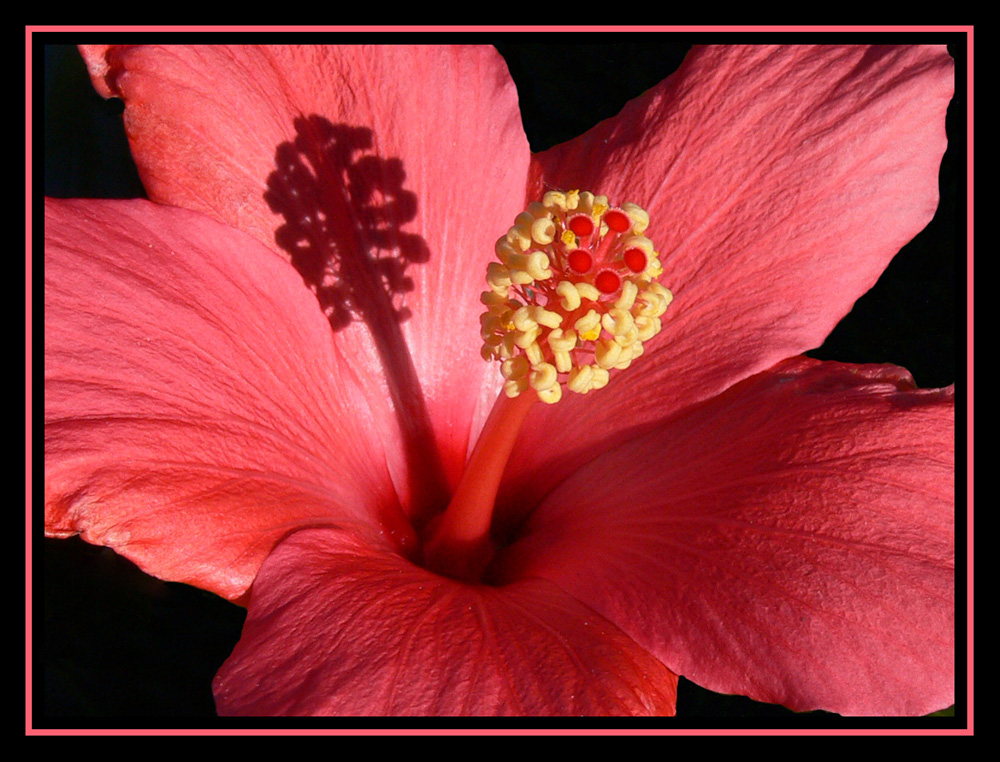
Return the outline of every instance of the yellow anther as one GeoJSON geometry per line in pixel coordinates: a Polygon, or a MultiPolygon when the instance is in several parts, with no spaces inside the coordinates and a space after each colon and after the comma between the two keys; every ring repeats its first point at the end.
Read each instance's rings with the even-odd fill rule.
{"type": "Polygon", "coordinates": [[[542,252],[536,251],[529,254],[526,270],[529,275],[536,280],[546,280],[552,276],[552,272],[549,268],[549,259],[547,255],[542,252]]]}
{"type": "Polygon", "coordinates": [[[503,386],[505,394],[512,398],[517,396],[528,389],[528,380],[526,376],[519,376],[521,377],[512,378],[505,381],[503,386]]]}
{"type": "Polygon", "coordinates": [[[530,367],[529,363],[525,357],[520,354],[501,363],[501,373],[505,379],[509,379],[524,376],[528,373],[530,367]]]}
{"type": "Polygon", "coordinates": [[[537,391],[541,391],[546,389],[557,383],[557,369],[549,363],[542,362],[532,366],[532,370],[529,376],[529,382],[532,388],[537,391]]]}
{"type": "Polygon", "coordinates": [[[635,302],[636,297],[638,294],[638,286],[631,281],[626,280],[622,284],[622,292],[620,297],[615,303],[615,307],[624,310],[631,310],[635,302]]]}
{"type": "Polygon", "coordinates": [[[549,212],[541,202],[537,201],[532,201],[528,206],[527,211],[535,218],[547,217],[551,218],[549,212]]]}
{"type": "Polygon", "coordinates": [[[539,305],[532,304],[520,307],[512,314],[512,321],[515,328],[521,331],[527,331],[537,328],[540,324],[550,328],[555,328],[561,326],[562,318],[558,313],[549,311],[539,305]]]}
{"type": "Polygon", "coordinates": [[[536,341],[541,332],[541,328],[536,323],[535,327],[527,330],[516,330],[514,333],[514,344],[521,349],[526,349],[536,341]]]}
{"type": "Polygon", "coordinates": [[[649,283],[647,290],[650,290],[662,296],[667,307],[673,301],[673,295],[671,291],[658,282],[654,281],[649,283]]]}
{"type": "Polygon", "coordinates": [[[510,271],[522,271],[527,268],[529,260],[529,255],[522,252],[511,252],[508,256],[507,263],[506,263],[510,271]]]}
{"type": "Polygon", "coordinates": [[[532,318],[530,306],[525,305],[514,311],[512,315],[512,322],[515,328],[519,331],[526,331],[537,327],[537,322],[532,318]]]}
{"type": "Polygon", "coordinates": [[[616,336],[627,333],[634,327],[634,319],[630,312],[624,309],[617,307],[613,307],[609,312],[604,314],[602,318],[602,324],[605,329],[616,336]]]}
{"type": "Polygon", "coordinates": [[[503,338],[498,334],[493,333],[485,335],[483,337],[484,346],[491,350],[492,353],[498,348],[503,338]]]}
{"type": "Polygon", "coordinates": [[[637,315],[647,317],[659,317],[665,310],[665,306],[664,299],[659,295],[647,290],[640,292],[638,299],[638,304],[636,305],[637,315]]]}
{"type": "Polygon", "coordinates": [[[625,202],[621,207],[624,212],[628,215],[633,222],[633,232],[640,234],[645,231],[649,224],[650,219],[648,213],[636,204],[629,202],[625,202]]]}
{"type": "Polygon", "coordinates": [[[659,332],[661,328],[661,320],[657,317],[640,316],[635,318],[635,325],[638,332],[638,339],[641,341],[647,341],[659,332]]]}
{"type": "Polygon", "coordinates": [[[481,327],[481,337],[485,342],[495,337],[497,341],[492,343],[494,346],[499,344],[500,336],[497,332],[501,327],[500,321],[496,316],[488,312],[481,317],[482,326],[481,327]]]}
{"type": "Polygon", "coordinates": [[[582,317],[575,322],[574,327],[580,337],[587,341],[593,341],[600,335],[601,325],[601,317],[596,310],[591,309],[582,317]]]}
{"type": "Polygon", "coordinates": [[[559,191],[549,191],[544,194],[542,202],[546,209],[551,210],[566,211],[566,198],[565,194],[559,191]]]}
{"type": "Polygon", "coordinates": [[[562,396],[562,389],[561,385],[557,383],[541,391],[535,391],[540,401],[550,404],[554,404],[560,400],[562,396]]]}
{"type": "Polygon", "coordinates": [[[504,265],[498,262],[489,262],[487,269],[487,281],[491,288],[495,289],[505,288],[511,286],[510,272],[504,265]]]}
{"type": "Polygon", "coordinates": [[[585,365],[573,368],[569,373],[567,383],[567,388],[576,393],[584,394],[591,390],[594,373],[594,369],[589,365],[585,365]]]}
{"type": "Polygon", "coordinates": [[[633,359],[642,353],[641,344],[631,344],[626,346],[622,346],[622,350],[614,364],[608,367],[616,369],[623,370],[629,367],[633,359]],[[636,352],[636,346],[639,346],[639,353],[636,352]]]}
{"type": "Polygon", "coordinates": [[[503,334],[499,351],[500,358],[504,360],[513,358],[515,355],[516,345],[513,343],[516,336],[516,332],[508,332],[503,334]]]}
{"type": "Polygon", "coordinates": [[[639,295],[639,300],[643,303],[643,307],[639,309],[639,314],[648,317],[660,317],[666,310],[673,298],[672,293],[658,283],[654,281],[647,286],[639,295]]]}
{"type": "Polygon", "coordinates": [[[576,286],[571,281],[561,281],[556,288],[556,293],[561,297],[560,304],[567,313],[575,310],[580,306],[581,300],[579,292],[576,286]]]}
{"type": "Polygon", "coordinates": [[[643,347],[641,340],[622,348],[622,352],[616,363],[612,366],[617,370],[625,370],[639,356],[646,351],[643,347]]]}
{"type": "Polygon", "coordinates": [[[515,310],[520,308],[521,305],[515,301],[509,301],[499,305],[494,306],[489,309],[489,314],[494,315],[499,322],[501,328],[508,330],[513,327],[513,323],[512,318],[515,310]]]}
{"type": "Polygon", "coordinates": [[[557,233],[555,225],[552,220],[547,217],[543,217],[534,220],[531,227],[531,236],[534,242],[543,246],[551,243],[554,239],[557,233]]]}
{"type": "Polygon", "coordinates": [[[561,373],[566,373],[570,371],[573,366],[572,359],[570,353],[576,348],[577,338],[575,331],[571,329],[564,331],[559,328],[552,330],[548,337],[548,343],[552,351],[554,362],[557,370],[561,373]]]}
{"type": "Polygon", "coordinates": [[[504,264],[508,264],[509,257],[518,252],[508,239],[506,235],[495,242],[495,253],[500,261],[504,264]]]}
{"type": "Polygon", "coordinates": [[[638,301],[635,307],[636,316],[649,317],[656,317],[663,312],[657,312],[657,308],[662,304],[662,298],[649,292],[644,291],[639,294],[638,301]]]}
{"type": "Polygon", "coordinates": [[[517,285],[521,286],[528,285],[534,282],[535,278],[528,272],[522,269],[512,269],[510,273],[510,277],[513,285],[517,285]]]}
{"type": "Polygon", "coordinates": [[[525,233],[530,234],[532,226],[535,220],[535,216],[529,211],[524,211],[517,215],[514,226],[520,233],[525,233]]]}
{"type": "Polygon", "coordinates": [[[647,212],[633,203],[612,206],[606,196],[578,190],[552,191],[531,203],[494,247],[498,261],[489,264],[485,278],[490,289],[481,296],[486,311],[481,318],[482,357],[501,362],[505,393],[514,397],[531,387],[544,402],[558,402],[565,389],[583,394],[608,384],[610,370],[625,369],[644,353],[643,342],[652,339],[662,326],[661,318],[673,297],[670,291],[654,280],[663,270],[652,240],[644,235],[650,222],[647,212]]]}
{"type": "Polygon", "coordinates": [[[578,292],[581,298],[596,301],[600,298],[600,292],[593,284],[585,282],[578,282],[575,285],[578,292]]]}
{"type": "Polygon", "coordinates": [[[622,356],[623,347],[613,340],[606,339],[602,339],[596,342],[594,356],[597,363],[601,368],[608,369],[613,368],[622,356]]]}
{"type": "Polygon", "coordinates": [[[537,341],[523,348],[524,352],[524,356],[533,367],[544,362],[544,357],[542,349],[537,341]]]}
{"type": "Polygon", "coordinates": [[[495,290],[491,291],[482,292],[480,299],[483,304],[492,309],[493,307],[505,304],[507,300],[507,296],[495,290]]]}
{"type": "Polygon", "coordinates": [[[640,342],[638,329],[633,322],[626,330],[615,334],[614,337],[615,342],[618,343],[624,347],[628,347],[640,342]]]}
{"type": "Polygon", "coordinates": [[[528,307],[530,318],[536,323],[553,329],[561,327],[563,317],[558,313],[547,310],[540,306],[536,305],[532,305],[528,307]]]}
{"type": "Polygon", "coordinates": [[[507,240],[515,250],[525,251],[531,247],[530,229],[525,230],[515,226],[509,229],[507,235],[507,240]]]}
{"type": "Polygon", "coordinates": [[[576,348],[577,338],[575,331],[571,329],[564,330],[559,327],[550,333],[547,340],[553,351],[569,352],[576,348]]]}

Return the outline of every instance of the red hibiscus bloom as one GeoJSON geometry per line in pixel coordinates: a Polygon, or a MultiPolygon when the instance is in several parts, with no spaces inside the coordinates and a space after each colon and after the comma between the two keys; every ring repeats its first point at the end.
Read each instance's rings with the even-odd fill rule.
{"type": "Polygon", "coordinates": [[[953,702],[953,391],[917,389],[901,368],[823,363],[805,358],[934,212],[952,61],[940,48],[816,48],[709,48],[694,50],[678,73],[578,139],[531,156],[520,126],[515,93],[500,57],[484,48],[87,48],[84,53],[99,91],[124,98],[126,127],[151,202],[52,201],[46,205],[46,532],[106,544],[158,577],[187,582],[249,605],[243,637],[215,681],[221,714],[670,714],[680,673],[709,688],[791,706],[859,714],[924,714],[953,702]],[[546,404],[511,404],[526,420],[508,428],[512,456],[468,467],[501,384],[496,367],[480,359],[480,294],[496,240],[529,202],[551,187],[589,189],[644,206],[674,301],[643,355],[601,390],[546,404]],[[441,574],[424,553],[452,496],[471,483],[489,497],[490,555],[461,581],[441,574]]]}

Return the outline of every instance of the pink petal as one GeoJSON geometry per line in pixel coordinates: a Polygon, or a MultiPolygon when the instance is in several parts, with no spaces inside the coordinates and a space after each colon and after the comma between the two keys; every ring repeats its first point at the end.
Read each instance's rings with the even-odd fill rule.
{"type": "Polygon", "coordinates": [[[334,351],[329,326],[296,272],[257,242],[202,215],[145,202],[47,201],[45,280],[45,464],[46,530],[53,537],[80,533],[87,541],[111,547],[157,577],[187,582],[234,599],[245,592],[263,558],[281,537],[297,528],[351,520],[392,529],[401,516],[380,452],[378,398],[367,400],[363,383],[334,351]]]}
{"type": "Polygon", "coordinates": [[[932,219],[938,200],[938,169],[946,144],[943,119],[953,90],[953,62],[943,48],[785,47],[696,48],[674,75],[586,134],[534,157],[533,173],[549,185],[598,189],[617,201],[631,200],[647,207],[652,219],[648,234],[656,243],[666,269],[661,279],[675,294],[660,335],[646,344],[647,353],[604,391],[599,402],[576,398],[536,413],[530,434],[523,442],[523,465],[512,466],[511,494],[521,495],[534,484],[540,497],[567,473],[548,453],[564,451],[595,452],[689,404],[709,397],[781,360],[820,346],[828,333],[874,283],[897,251],[932,219]]]}
{"type": "MultiPolygon", "coordinates": [[[[142,179],[152,200],[202,211],[244,231],[289,257],[293,246],[286,236],[276,246],[280,226],[294,227],[296,245],[336,251],[359,266],[344,268],[355,302],[363,301],[362,317],[372,338],[348,331],[337,339],[352,363],[385,376],[401,427],[399,454],[419,461],[431,438],[438,440],[443,481],[456,483],[469,448],[470,427],[481,424],[478,393],[488,375],[493,390],[496,370],[479,359],[479,296],[494,243],[523,208],[529,149],[520,122],[515,88],[499,55],[490,47],[393,46],[337,47],[86,46],[82,49],[99,92],[124,98],[126,126],[142,179]],[[365,222],[375,207],[382,220],[365,222]],[[382,265],[396,274],[383,282],[382,265]],[[317,233],[318,219],[330,227],[317,233]],[[364,184],[372,194],[355,193],[364,184]]],[[[408,495],[429,479],[435,463],[415,464],[416,476],[401,461],[389,463],[404,504],[434,502],[434,495],[408,495]]]]}
{"type": "Polygon", "coordinates": [[[214,690],[219,715],[673,715],[677,678],[610,623],[545,581],[528,580],[498,589],[469,586],[428,573],[367,538],[346,531],[314,530],[296,533],[280,544],[266,561],[254,586],[242,639],[215,679],[214,690]]]}
{"type": "Polygon", "coordinates": [[[542,577],[596,609],[680,674],[713,691],[744,694],[798,710],[825,709],[847,714],[927,714],[954,702],[954,390],[916,391],[906,371],[889,366],[854,366],[797,359],[755,377],[655,430],[587,463],[532,514],[520,542],[508,549],[497,573],[500,580],[542,577]]]}

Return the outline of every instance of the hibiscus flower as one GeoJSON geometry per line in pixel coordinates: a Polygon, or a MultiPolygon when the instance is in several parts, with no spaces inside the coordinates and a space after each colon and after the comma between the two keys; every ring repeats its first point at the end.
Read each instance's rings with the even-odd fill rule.
{"type": "Polygon", "coordinates": [[[514,87],[492,48],[84,48],[97,90],[124,99],[126,128],[151,202],[52,201],[46,205],[46,529],[108,546],[157,577],[193,584],[249,606],[243,637],[215,681],[220,714],[671,714],[679,673],[708,688],[789,706],[861,714],[924,714],[953,702],[953,389],[919,391],[901,368],[825,363],[805,358],[934,212],[953,67],[941,48],[698,48],[670,78],[582,137],[532,156],[521,129],[514,87]],[[673,301],[643,353],[601,387],[545,405],[528,392],[496,403],[503,378],[482,356],[481,294],[496,242],[526,207],[552,189],[586,189],[643,207],[673,301]],[[486,526],[468,545],[440,527],[467,491],[488,508],[486,526]]]}

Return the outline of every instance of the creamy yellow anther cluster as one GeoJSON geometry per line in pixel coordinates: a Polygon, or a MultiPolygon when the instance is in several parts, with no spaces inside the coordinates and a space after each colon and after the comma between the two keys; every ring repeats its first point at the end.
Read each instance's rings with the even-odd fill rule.
{"type": "Polygon", "coordinates": [[[626,369],[643,351],[643,343],[661,331],[661,318],[674,296],[656,280],[663,271],[652,241],[643,235],[649,224],[649,215],[634,203],[611,207],[606,197],[576,190],[567,192],[550,191],[539,201],[532,202],[495,246],[498,261],[489,263],[486,278],[489,289],[481,295],[486,310],[481,317],[484,360],[500,360],[505,393],[512,398],[532,387],[543,402],[554,403],[561,399],[564,388],[583,395],[608,384],[610,371],[626,369]]]}

